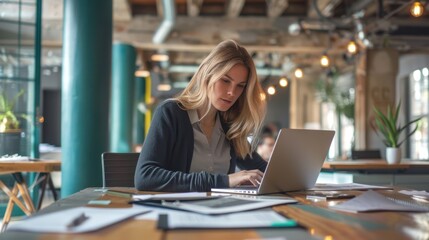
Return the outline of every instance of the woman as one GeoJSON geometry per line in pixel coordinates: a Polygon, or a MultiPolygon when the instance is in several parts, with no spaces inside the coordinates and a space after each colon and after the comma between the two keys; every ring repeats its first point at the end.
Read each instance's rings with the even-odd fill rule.
{"type": "Polygon", "coordinates": [[[177,98],[168,100],[158,106],[154,114],[151,126],[143,146],[136,169],[135,178],[135,185],[138,190],[155,191],[208,191],[212,188],[234,187],[243,184],[249,184],[258,185],[262,178],[267,163],[255,152],[256,143],[248,144],[247,136],[256,136],[262,124],[265,113],[265,103],[261,96],[263,92],[257,78],[255,66],[249,53],[235,41],[228,40],[220,43],[203,61],[187,87],[177,98]],[[234,172],[236,166],[247,171],[234,172]]]}

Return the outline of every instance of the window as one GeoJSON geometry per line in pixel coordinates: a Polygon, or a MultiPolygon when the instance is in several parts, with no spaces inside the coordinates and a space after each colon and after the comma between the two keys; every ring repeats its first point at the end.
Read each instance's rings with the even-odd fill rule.
{"type": "Polygon", "coordinates": [[[410,74],[409,81],[409,112],[408,117],[410,120],[422,117],[420,125],[415,134],[410,137],[409,144],[409,157],[412,159],[429,159],[429,153],[428,136],[429,132],[428,128],[429,114],[429,97],[428,93],[429,89],[428,78],[429,72],[429,68],[424,68],[416,70],[410,74]]]}

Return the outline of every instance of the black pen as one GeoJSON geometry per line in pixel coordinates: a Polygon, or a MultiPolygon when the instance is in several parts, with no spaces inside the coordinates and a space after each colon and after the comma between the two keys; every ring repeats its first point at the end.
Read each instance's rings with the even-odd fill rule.
{"type": "Polygon", "coordinates": [[[86,213],[83,213],[73,219],[70,223],[66,225],[67,229],[69,229],[79,226],[84,223],[88,218],[89,220],[89,217],[84,214],[86,213]]]}

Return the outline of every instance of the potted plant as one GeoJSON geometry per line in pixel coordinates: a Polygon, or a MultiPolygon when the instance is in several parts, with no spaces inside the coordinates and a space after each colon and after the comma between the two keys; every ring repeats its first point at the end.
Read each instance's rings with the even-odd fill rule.
{"type": "Polygon", "coordinates": [[[401,144],[417,131],[419,126],[418,121],[422,118],[418,118],[409,122],[402,126],[398,121],[398,117],[400,109],[401,104],[400,101],[396,107],[395,112],[389,105],[387,109],[387,114],[383,114],[380,110],[374,107],[375,114],[376,134],[383,139],[383,142],[387,148],[386,149],[386,159],[389,164],[399,163],[401,159],[401,153],[400,148],[401,144]],[[416,122],[414,129],[410,131],[406,136],[401,139],[401,135],[404,130],[416,122]]]}
{"type": "Polygon", "coordinates": [[[20,123],[19,118],[25,118],[25,115],[17,116],[14,110],[16,103],[20,97],[24,94],[24,90],[20,90],[11,100],[7,98],[6,92],[0,93],[0,157],[6,154],[14,154],[19,153],[20,149],[20,144],[21,134],[20,123]]]}

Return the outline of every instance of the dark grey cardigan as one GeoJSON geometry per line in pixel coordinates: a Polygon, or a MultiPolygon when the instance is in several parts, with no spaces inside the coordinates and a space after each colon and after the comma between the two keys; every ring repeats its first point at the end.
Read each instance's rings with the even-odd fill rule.
{"type": "MultiPolygon", "coordinates": [[[[214,187],[221,188],[229,186],[228,174],[217,174],[202,172],[189,173],[193,154],[194,143],[193,130],[187,111],[181,109],[176,101],[168,100],[158,106],[153,117],[151,126],[142,148],[137,165],[135,175],[135,186],[138,190],[182,192],[191,191],[209,191],[214,187]]],[[[252,158],[248,157],[244,160],[236,156],[235,152],[231,143],[231,157],[229,173],[234,173],[236,165],[242,169],[258,169],[264,172],[267,164],[257,153],[253,153],[252,158]]],[[[225,133],[229,127],[222,123],[225,133]]]]}

